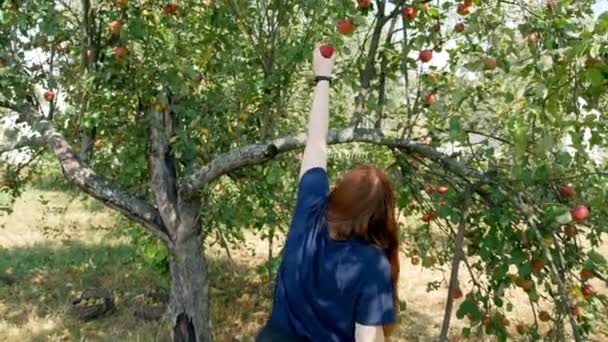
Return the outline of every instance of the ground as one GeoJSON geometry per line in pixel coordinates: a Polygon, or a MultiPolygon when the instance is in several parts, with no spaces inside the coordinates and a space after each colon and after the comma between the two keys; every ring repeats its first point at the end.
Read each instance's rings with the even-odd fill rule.
{"type": "MultiPolygon", "coordinates": [[[[13,213],[0,216],[0,294],[0,341],[166,341],[168,328],[163,324],[142,322],[133,316],[133,300],[146,289],[165,286],[165,281],[154,271],[142,265],[129,241],[116,235],[115,218],[112,213],[95,202],[62,192],[29,189],[15,204],[13,213]],[[109,316],[86,323],[79,322],[70,315],[69,304],[72,297],[87,287],[102,287],[112,290],[118,309],[109,316]]],[[[267,274],[259,267],[264,264],[268,247],[264,241],[250,234],[243,245],[231,249],[232,261],[227,259],[224,252],[213,248],[209,251],[212,301],[212,319],[216,341],[249,341],[268,315],[272,286],[267,274]]],[[[400,296],[407,304],[401,318],[401,322],[393,340],[404,341],[437,341],[443,314],[446,290],[426,292],[427,282],[448,277],[447,273],[432,271],[411,264],[403,257],[399,290],[400,296]]],[[[514,303],[514,310],[509,315],[512,329],[518,322],[531,323],[532,317],[523,292],[514,291],[507,296],[514,303]]],[[[608,341],[608,327],[599,324],[593,336],[592,341],[608,341]]],[[[453,318],[451,337],[455,342],[464,323],[453,318]]],[[[608,256],[608,244],[600,252],[608,256]]],[[[466,278],[462,278],[463,289],[466,293],[466,278]]],[[[608,292],[599,284],[595,284],[604,293],[608,292]]],[[[516,340],[517,333],[513,332],[512,339],[516,340]]]]}

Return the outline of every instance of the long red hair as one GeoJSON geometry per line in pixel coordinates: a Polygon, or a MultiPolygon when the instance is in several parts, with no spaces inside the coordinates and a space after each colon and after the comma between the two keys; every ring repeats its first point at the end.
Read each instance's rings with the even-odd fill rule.
{"type": "MultiPolygon", "coordinates": [[[[399,307],[397,292],[397,285],[400,269],[398,253],[399,249],[399,234],[395,214],[395,196],[392,184],[385,172],[376,167],[368,165],[361,165],[348,172],[336,185],[329,195],[327,211],[326,215],[329,227],[330,237],[338,239],[357,239],[364,240],[382,249],[391,264],[391,273],[396,315],[399,307]]],[[[385,334],[389,334],[393,330],[394,325],[384,326],[385,334]]]]}

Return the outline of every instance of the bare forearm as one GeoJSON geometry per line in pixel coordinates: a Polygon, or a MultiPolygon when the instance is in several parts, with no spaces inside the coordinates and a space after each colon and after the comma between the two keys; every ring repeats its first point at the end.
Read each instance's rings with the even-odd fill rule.
{"type": "Polygon", "coordinates": [[[329,127],[329,82],[325,81],[320,81],[315,88],[313,102],[309,117],[307,133],[307,142],[304,151],[300,173],[300,176],[311,168],[318,167],[327,168],[327,145],[326,141],[329,127]]]}

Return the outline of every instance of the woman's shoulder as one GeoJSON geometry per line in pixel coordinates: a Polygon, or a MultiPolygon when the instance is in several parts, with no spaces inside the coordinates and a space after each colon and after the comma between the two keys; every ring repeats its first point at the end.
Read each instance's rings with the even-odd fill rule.
{"type": "Polygon", "coordinates": [[[390,272],[391,268],[390,263],[384,251],[375,245],[364,243],[357,244],[356,253],[358,261],[364,265],[365,273],[371,276],[390,277],[390,272]]]}

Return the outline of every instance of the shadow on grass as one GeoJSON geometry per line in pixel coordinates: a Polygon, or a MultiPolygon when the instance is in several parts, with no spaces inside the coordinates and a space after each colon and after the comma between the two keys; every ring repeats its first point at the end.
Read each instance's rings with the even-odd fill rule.
{"type": "MultiPolygon", "coordinates": [[[[72,341],[165,341],[169,339],[168,323],[146,322],[136,319],[133,315],[133,297],[148,289],[167,286],[167,280],[137,262],[134,247],[126,244],[91,245],[75,242],[67,244],[40,244],[24,248],[0,249],[0,287],[0,340],[39,341],[59,340],[72,341]],[[71,298],[87,287],[102,287],[111,291],[115,299],[117,309],[114,313],[89,322],[78,321],[69,314],[69,303],[71,298]]],[[[265,271],[260,271],[258,267],[229,262],[225,257],[209,256],[210,295],[210,312],[216,341],[253,341],[253,337],[266,320],[270,312],[273,284],[265,271]]],[[[430,319],[408,309],[396,334],[396,341],[431,341],[426,324],[430,319]]]]}

